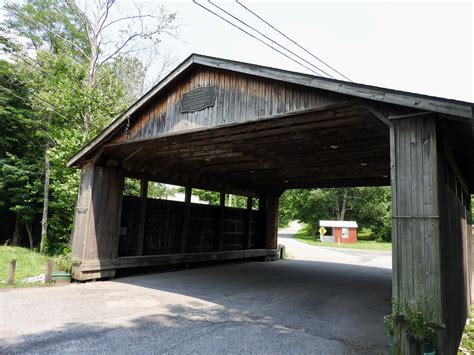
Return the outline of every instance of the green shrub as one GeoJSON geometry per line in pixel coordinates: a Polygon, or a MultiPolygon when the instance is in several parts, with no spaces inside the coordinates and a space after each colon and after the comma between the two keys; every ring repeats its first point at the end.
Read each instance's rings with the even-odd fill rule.
{"type": "Polygon", "coordinates": [[[408,330],[418,337],[422,338],[425,342],[430,343],[434,341],[435,337],[435,330],[433,325],[425,320],[422,313],[420,311],[416,311],[408,307],[406,309],[406,318],[408,325],[408,330]]]}
{"type": "Polygon", "coordinates": [[[392,336],[394,333],[394,315],[392,314],[388,314],[383,317],[383,321],[387,329],[387,335],[392,336]]]}
{"type": "Polygon", "coordinates": [[[357,239],[360,241],[370,241],[375,240],[375,237],[370,229],[366,228],[362,228],[358,231],[357,235],[357,239]]]}
{"type": "Polygon", "coordinates": [[[68,254],[61,254],[54,257],[54,265],[56,270],[71,273],[73,267],[78,265],[80,263],[74,259],[72,257],[70,253],[66,253],[68,254]]]}

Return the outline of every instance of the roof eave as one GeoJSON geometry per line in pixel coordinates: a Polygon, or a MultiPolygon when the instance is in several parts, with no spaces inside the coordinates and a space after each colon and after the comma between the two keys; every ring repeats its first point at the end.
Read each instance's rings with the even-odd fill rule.
{"type": "Polygon", "coordinates": [[[455,100],[440,98],[390,89],[332,79],[324,78],[302,73],[292,72],[280,69],[233,61],[199,55],[196,54],[195,63],[222,69],[241,72],[246,74],[255,75],[267,78],[311,87],[349,95],[371,100],[388,103],[451,115],[468,119],[472,119],[473,115],[472,103],[455,100]]]}
{"type": "Polygon", "coordinates": [[[108,126],[88,144],[84,147],[67,162],[67,167],[75,167],[79,166],[82,159],[95,148],[109,135],[114,133],[126,120],[129,117],[143,105],[152,97],[165,88],[168,84],[174,80],[190,67],[194,62],[195,54],[192,54],[186,59],[176,68],[138,100],[108,126]]]}
{"type": "Polygon", "coordinates": [[[95,138],[68,161],[67,166],[72,167],[79,166],[82,160],[108,136],[114,133],[125,121],[129,117],[150,99],[157,94],[195,63],[202,65],[266,78],[344,94],[370,100],[399,105],[464,118],[468,122],[473,120],[473,103],[464,102],[399,91],[337,80],[317,77],[311,75],[246,63],[195,54],[191,54],[182,63],[115,120],[95,138]]]}

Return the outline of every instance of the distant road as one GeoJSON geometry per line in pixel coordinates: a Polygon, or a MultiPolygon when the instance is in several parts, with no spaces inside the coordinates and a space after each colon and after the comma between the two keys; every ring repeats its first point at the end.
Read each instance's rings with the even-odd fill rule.
{"type": "Polygon", "coordinates": [[[392,257],[391,251],[381,250],[348,249],[314,246],[293,239],[294,233],[295,235],[302,226],[297,222],[291,222],[288,228],[279,229],[278,239],[278,243],[285,245],[287,253],[290,259],[319,261],[324,262],[333,262],[347,264],[376,267],[392,269],[392,257]]]}

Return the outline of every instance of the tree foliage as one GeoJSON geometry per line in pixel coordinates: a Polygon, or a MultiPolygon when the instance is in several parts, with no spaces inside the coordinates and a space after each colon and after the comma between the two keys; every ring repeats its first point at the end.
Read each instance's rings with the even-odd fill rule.
{"type": "MultiPolygon", "coordinates": [[[[164,33],[172,34],[176,31],[175,15],[160,6],[148,12],[132,6],[126,14],[122,13],[115,0],[99,0],[93,3],[87,2],[80,4],[73,0],[32,0],[27,2],[11,0],[4,5],[5,21],[0,24],[0,50],[9,60],[0,62],[0,123],[4,133],[0,138],[0,208],[4,218],[0,219],[3,238],[16,242],[24,233],[35,234],[34,242],[37,246],[40,220],[45,237],[46,252],[55,253],[69,248],[79,176],[78,171],[66,168],[66,163],[83,145],[97,134],[143,93],[146,65],[150,65],[150,61],[143,61],[140,55],[146,48],[157,44],[164,33]],[[50,175],[48,188],[46,176],[50,175]]],[[[160,186],[153,186],[153,193],[160,194],[160,186]]]]}
{"type": "Polygon", "coordinates": [[[314,235],[319,227],[319,220],[356,220],[360,227],[370,228],[377,239],[386,241],[391,239],[390,221],[390,192],[389,188],[381,187],[358,187],[356,188],[308,189],[296,190],[289,190],[284,193],[280,200],[280,223],[285,224],[294,219],[297,219],[308,224],[312,228],[314,235]]]}

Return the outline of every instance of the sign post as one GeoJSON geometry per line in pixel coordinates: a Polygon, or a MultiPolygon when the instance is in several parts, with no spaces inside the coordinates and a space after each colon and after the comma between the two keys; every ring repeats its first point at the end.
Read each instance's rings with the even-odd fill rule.
{"type": "Polygon", "coordinates": [[[320,241],[324,235],[325,233],[326,235],[327,231],[324,227],[322,227],[319,229],[320,237],[320,241]]]}

